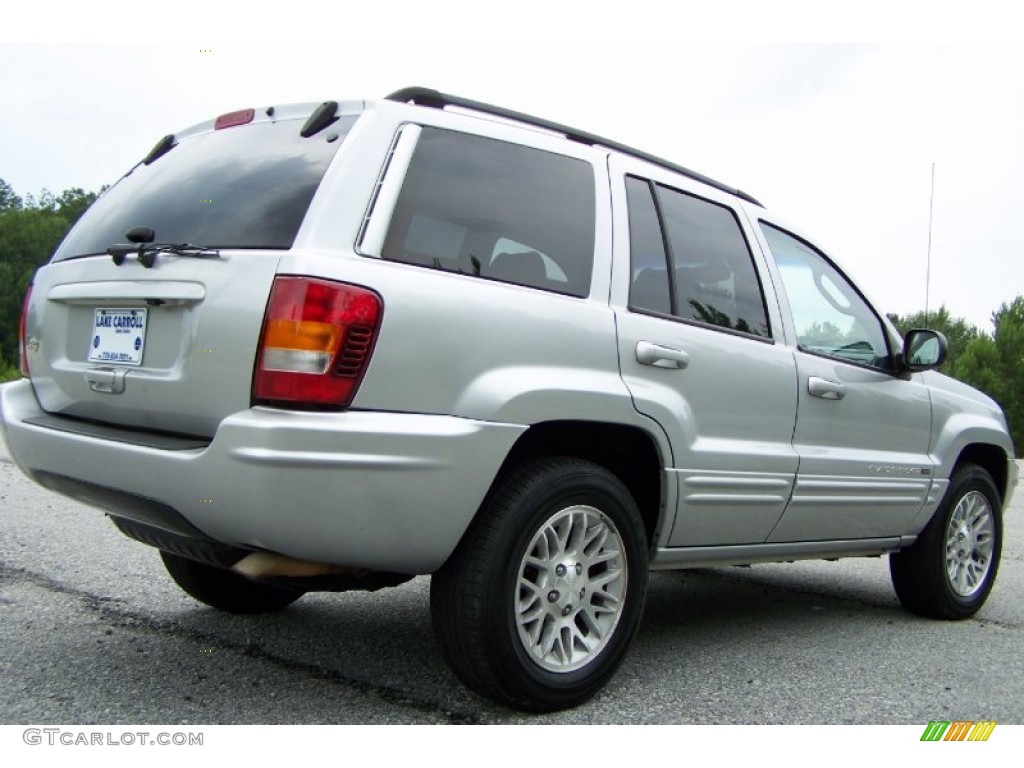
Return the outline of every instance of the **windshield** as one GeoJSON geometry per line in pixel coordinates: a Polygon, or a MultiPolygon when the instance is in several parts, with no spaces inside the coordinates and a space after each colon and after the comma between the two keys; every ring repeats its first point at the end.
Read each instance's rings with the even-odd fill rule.
{"type": "Polygon", "coordinates": [[[125,233],[135,227],[152,227],[157,243],[189,243],[214,248],[290,248],[326,168],[357,118],[345,116],[326,129],[308,138],[300,137],[300,121],[263,122],[190,136],[150,165],[139,165],[99,198],[56,251],[54,261],[102,253],[113,244],[126,242],[125,233]]]}

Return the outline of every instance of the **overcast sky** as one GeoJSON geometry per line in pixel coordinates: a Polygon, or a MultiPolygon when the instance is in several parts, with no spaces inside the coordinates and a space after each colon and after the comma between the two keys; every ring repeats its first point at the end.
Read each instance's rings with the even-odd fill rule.
{"type": "MultiPolygon", "coordinates": [[[[570,34],[572,2],[535,23],[522,13],[493,18],[489,34],[466,35],[467,16],[422,16],[392,34],[379,13],[318,28],[310,6],[303,12],[312,32],[306,44],[274,43],[275,20],[267,18],[251,42],[168,44],[193,19],[176,16],[178,29],[142,19],[119,24],[119,40],[150,39],[146,44],[0,44],[0,175],[20,194],[79,187],[92,191],[114,181],[163,135],[236,108],[335,98],[377,98],[406,85],[422,85],[545,117],[643,148],[747,191],[809,235],[852,274],[883,311],[905,313],[924,308],[931,174],[935,164],[930,301],[988,330],[991,311],[1024,291],[1024,206],[1019,188],[1024,175],[1024,45],[873,44],[768,44],[671,40],[639,1],[602,20],[598,34],[570,34]]],[[[67,23],[48,39],[81,39],[67,23]]],[[[89,34],[104,39],[93,17],[89,34]]],[[[673,23],[686,30],[686,19],[676,16],[673,23]]],[[[454,7],[487,8],[453,1],[454,7]]]]}

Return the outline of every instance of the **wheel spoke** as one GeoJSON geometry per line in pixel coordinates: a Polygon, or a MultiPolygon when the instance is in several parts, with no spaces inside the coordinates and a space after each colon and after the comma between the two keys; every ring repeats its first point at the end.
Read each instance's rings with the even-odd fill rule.
{"type": "Polygon", "coordinates": [[[590,654],[600,643],[602,638],[594,634],[588,630],[588,634],[584,634],[575,624],[572,628],[573,644],[574,648],[579,650],[582,654],[590,654]]]}
{"type": "Polygon", "coordinates": [[[531,566],[537,570],[540,573],[546,574],[550,567],[550,561],[546,559],[530,555],[528,555],[524,560],[524,566],[531,566]]]}
{"type": "Polygon", "coordinates": [[[527,599],[521,599],[519,606],[519,620],[521,624],[526,624],[534,621],[544,613],[544,603],[539,595],[534,594],[527,599]]]}
{"type": "Polygon", "coordinates": [[[959,562],[954,560],[955,561],[947,561],[947,574],[951,584],[955,584],[957,580],[957,575],[960,568],[959,562]]]}
{"type": "Polygon", "coordinates": [[[987,530],[991,520],[991,514],[987,507],[983,511],[976,516],[972,517],[970,521],[970,528],[974,531],[987,530]]]}
{"type": "Polygon", "coordinates": [[[583,551],[587,530],[587,516],[584,514],[578,514],[570,517],[567,534],[566,547],[566,552],[571,552],[578,553],[583,551]]]}
{"type": "Polygon", "coordinates": [[[548,528],[543,533],[542,538],[543,546],[541,556],[550,561],[556,559],[561,551],[561,546],[558,538],[557,533],[554,529],[548,528]]]}
{"type": "Polygon", "coordinates": [[[588,563],[592,566],[610,562],[616,560],[619,556],[620,553],[616,550],[605,550],[588,559],[588,563]]]}
{"type": "Polygon", "coordinates": [[[596,552],[600,551],[607,541],[609,536],[609,529],[600,523],[591,527],[588,531],[583,546],[580,551],[586,555],[591,556],[596,552]]]}
{"type": "Polygon", "coordinates": [[[968,582],[968,567],[961,565],[958,572],[956,582],[956,587],[961,594],[966,594],[970,592],[970,588],[968,582]]]}
{"type": "Polygon", "coordinates": [[[592,605],[582,610],[579,614],[579,618],[585,625],[588,631],[588,638],[582,638],[586,641],[590,637],[598,640],[602,639],[603,631],[600,622],[593,614],[599,608],[592,605]]]}
{"type": "Polygon", "coordinates": [[[569,542],[572,532],[572,520],[571,517],[562,521],[555,529],[555,536],[558,546],[558,556],[563,556],[569,550],[569,542]]]}
{"type": "Polygon", "coordinates": [[[561,626],[557,634],[557,641],[555,645],[555,656],[564,664],[572,660],[572,633],[569,627],[565,626],[561,626]]]}
{"type": "Polygon", "coordinates": [[[613,570],[607,572],[599,578],[592,579],[591,583],[595,592],[599,594],[603,594],[602,590],[622,577],[622,572],[618,570],[613,570]]]}
{"type": "Polygon", "coordinates": [[[614,592],[597,591],[592,596],[592,603],[598,611],[613,612],[618,610],[619,598],[614,592]]]}
{"type": "Polygon", "coordinates": [[[966,583],[969,588],[973,589],[979,586],[984,574],[985,570],[978,562],[969,562],[965,569],[967,572],[966,583]]]}

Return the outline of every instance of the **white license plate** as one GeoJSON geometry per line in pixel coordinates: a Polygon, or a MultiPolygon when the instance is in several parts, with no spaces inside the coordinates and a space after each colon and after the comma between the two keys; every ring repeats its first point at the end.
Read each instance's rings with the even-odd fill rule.
{"type": "Polygon", "coordinates": [[[91,335],[88,357],[88,361],[137,366],[142,362],[145,343],[147,312],[146,308],[126,309],[117,309],[104,308],[95,310],[93,331],[91,335]]]}

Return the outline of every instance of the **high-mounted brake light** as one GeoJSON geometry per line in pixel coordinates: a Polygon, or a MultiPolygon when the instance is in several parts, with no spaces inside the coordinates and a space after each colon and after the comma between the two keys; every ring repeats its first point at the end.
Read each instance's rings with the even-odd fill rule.
{"type": "Polygon", "coordinates": [[[289,276],[276,278],[270,295],[259,348],[252,396],[256,402],[345,407],[352,401],[369,361],[382,316],[382,301],[376,293],[362,287],[303,277],[289,276]]]}
{"type": "Polygon", "coordinates": [[[19,354],[20,370],[23,376],[30,377],[27,354],[27,341],[26,334],[28,309],[33,286],[29,285],[26,292],[20,317],[19,326],[19,354]]]}
{"type": "Polygon", "coordinates": [[[230,127],[247,124],[254,119],[255,110],[251,108],[224,114],[216,118],[214,129],[218,130],[230,127]]]}

